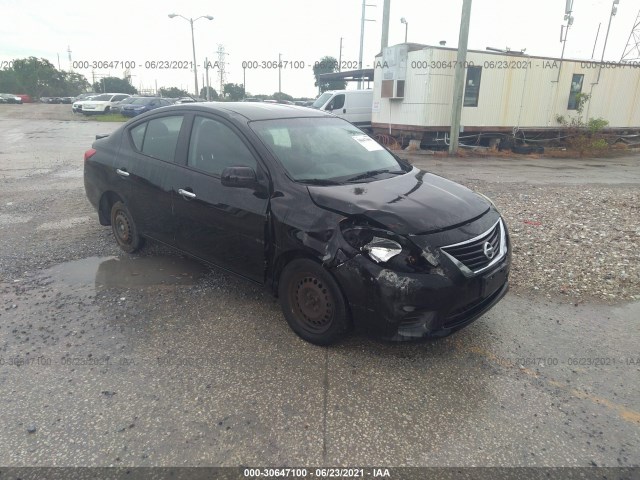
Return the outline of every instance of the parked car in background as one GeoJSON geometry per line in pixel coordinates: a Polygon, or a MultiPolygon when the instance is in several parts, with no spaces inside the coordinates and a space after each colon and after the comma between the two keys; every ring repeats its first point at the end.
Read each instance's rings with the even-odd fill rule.
{"type": "Polygon", "coordinates": [[[173,105],[168,100],[158,97],[138,97],[129,103],[122,106],[121,111],[122,115],[132,117],[160,107],[173,105]]]}
{"type": "Polygon", "coordinates": [[[315,100],[311,107],[314,108],[327,111],[348,121],[361,128],[371,129],[373,101],[373,90],[336,90],[334,91],[326,91],[315,100]]]}
{"type": "Polygon", "coordinates": [[[22,104],[23,102],[22,98],[16,95],[12,94],[4,93],[0,93],[0,97],[4,100],[2,103],[15,104],[22,104]]]}
{"type": "Polygon", "coordinates": [[[175,100],[174,104],[197,103],[195,102],[204,102],[205,100],[203,99],[191,97],[182,97],[175,100]]]}
{"type": "Polygon", "coordinates": [[[73,100],[72,105],[72,109],[73,113],[80,113],[81,109],[82,102],[87,101],[99,95],[99,94],[94,92],[91,92],[87,93],[83,93],[79,95],[73,100]]]}
{"type": "Polygon", "coordinates": [[[141,97],[138,96],[131,96],[120,101],[111,107],[111,112],[114,113],[121,113],[122,107],[134,101],[136,99],[141,97]]]}
{"type": "Polygon", "coordinates": [[[81,103],[81,112],[86,115],[95,114],[100,114],[109,113],[113,105],[126,98],[128,98],[132,95],[120,93],[104,93],[96,96],[89,100],[83,101],[81,103]]]}
{"type": "Polygon", "coordinates": [[[93,92],[85,92],[87,93],[82,93],[74,98],[74,102],[76,101],[80,101],[87,100],[98,95],[99,95],[99,93],[93,92]]]}
{"type": "Polygon", "coordinates": [[[19,94],[15,96],[17,96],[21,98],[22,99],[22,103],[32,103],[33,101],[32,97],[30,95],[24,94],[19,94]]]}
{"type": "Polygon", "coordinates": [[[74,98],[72,97],[61,97],[60,99],[60,103],[63,104],[72,104],[74,100],[74,98]]]}
{"type": "Polygon", "coordinates": [[[287,323],[302,338],[315,344],[329,344],[339,339],[353,324],[393,341],[446,336],[466,326],[491,309],[507,293],[511,253],[507,225],[491,200],[459,184],[421,170],[400,159],[351,123],[323,111],[288,105],[218,102],[168,106],[127,122],[105,138],[100,137],[84,155],[84,183],[87,196],[98,213],[100,224],[111,226],[117,244],[129,254],[139,249],[145,238],[158,241],[269,288],[279,299],[287,323]]]}

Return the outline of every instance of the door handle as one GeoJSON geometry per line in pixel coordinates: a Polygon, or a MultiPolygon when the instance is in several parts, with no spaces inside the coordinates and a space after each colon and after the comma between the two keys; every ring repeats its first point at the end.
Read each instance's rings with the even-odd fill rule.
{"type": "Polygon", "coordinates": [[[343,109],[343,114],[346,114],[346,109],[343,109]]]}
{"type": "Polygon", "coordinates": [[[126,170],[120,169],[116,169],[116,172],[119,176],[124,177],[128,177],[130,175],[126,170]]]}
{"type": "Polygon", "coordinates": [[[178,193],[186,199],[192,199],[196,198],[196,194],[187,190],[183,189],[178,189],[178,193]]]}

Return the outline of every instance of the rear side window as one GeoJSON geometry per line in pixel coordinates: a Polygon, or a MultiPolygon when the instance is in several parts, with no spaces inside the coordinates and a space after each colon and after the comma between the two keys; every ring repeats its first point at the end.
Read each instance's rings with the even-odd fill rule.
{"type": "Polygon", "coordinates": [[[220,175],[225,168],[233,166],[246,166],[256,169],[257,163],[251,152],[234,131],[219,121],[198,116],[194,122],[190,141],[188,161],[189,166],[213,175],[220,175]]]}
{"type": "Polygon", "coordinates": [[[144,133],[142,146],[141,150],[143,154],[162,160],[173,162],[179,135],[183,120],[182,115],[157,118],[149,121],[146,125],[146,130],[144,133]]]}
{"type": "Polygon", "coordinates": [[[144,138],[145,130],[146,132],[147,123],[144,123],[130,130],[130,134],[133,142],[135,146],[138,151],[142,151],[143,142],[144,138]]]}

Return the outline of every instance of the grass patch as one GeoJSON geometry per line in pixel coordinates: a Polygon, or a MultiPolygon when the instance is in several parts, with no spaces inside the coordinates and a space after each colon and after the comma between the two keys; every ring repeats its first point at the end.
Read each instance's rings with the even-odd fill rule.
{"type": "Polygon", "coordinates": [[[93,115],[89,115],[87,119],[102,122],[124,122],[129,119],[122,115],[118,113],[119,114],[109,113],[111,114],[93,115]]]}

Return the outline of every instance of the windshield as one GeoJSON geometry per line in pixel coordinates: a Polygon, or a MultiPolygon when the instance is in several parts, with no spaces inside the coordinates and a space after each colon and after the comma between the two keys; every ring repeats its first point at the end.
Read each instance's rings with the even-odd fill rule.
{"type": "Polygon", "coordinates": [[[339,118],[293,118],[250,122],[251,127],[275,156],[294,180],[304,182],[320,182],[369,181],[378,174],[387,173],[393,174],[404,173],[402,165],[384,148],[360,129],[339,118]]]}
{"type": "Polygon", "coordinates": [[[146,105],[150,103],[155,100],[157,100],[154,98],[135,98],[131,103],[131,104],[136,105],[146,105]]]}
{"type": "Polygon", "coordinates": [[[326,92],[316,99],[312,105],[313,108],[318,108],[322,107],[333,94],[334,93],[328,92],[326,92]]]}

